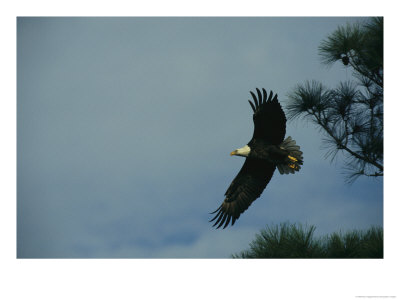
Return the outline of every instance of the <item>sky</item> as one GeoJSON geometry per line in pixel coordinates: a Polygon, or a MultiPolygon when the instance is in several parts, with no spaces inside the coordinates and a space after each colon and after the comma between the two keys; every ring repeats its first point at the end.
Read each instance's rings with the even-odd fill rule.
{"type": "Polygon", "coordinates": [[[314,79],[333,89],[341,80],[352,80],[351,71],[338,64],[328,67],[322,64],[318,52],[319,43],[339,26],[363,18],[246,18],[36,18],[18,17],[17,22],[17,258],[226,258],[247,248],[257,233],[267,225],[275,225],[285,222],[316,225],[316,235],[383,225],[383,179],[360,178],[350,186],[344,181],[342,155],[332,162],[326,158],[321,133],[314,125],[304,120],[288,122],[286,132],[296,140],[304,154],[304,165],[299,173],[287,176],[276,173],[260,198],[256,200],[232,227],[216,230],[208,220],[224,198],[224,193],[244,162],[244,158],[228,156],[231,151],[243,146],[250,140],[253,130],[249,91],[263,87],[276,93],[284,109],[290,92],[300,83],[314,79]]]}

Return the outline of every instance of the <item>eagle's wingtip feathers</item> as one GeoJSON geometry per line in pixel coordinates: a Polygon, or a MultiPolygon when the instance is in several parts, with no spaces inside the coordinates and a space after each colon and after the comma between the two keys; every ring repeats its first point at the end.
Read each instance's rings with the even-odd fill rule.
{"type": "Polygon", "coordinates": [[[215,229],[219,229],[220,228],[225,229],[231,222],[231,226],[233,226],[238,218],[239,217],[235,214],[228,213],[225,209],[224,211],[222,204],[217,210],[212,213],[218,213],[208,222],[211,222],[215,221],[212,227],[215,227],[215,229]]]}

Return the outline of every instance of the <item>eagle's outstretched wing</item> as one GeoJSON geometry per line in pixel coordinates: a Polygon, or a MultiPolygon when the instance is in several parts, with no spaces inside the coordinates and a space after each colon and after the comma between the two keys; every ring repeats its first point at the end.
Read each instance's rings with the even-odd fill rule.
{"type": "Polygon", "coordinates": [[[253,139],[261,139],[270,144],[277,145],[281,143],[284,139],[286,131],[286,118],[281,106],[277,98],[277,93],[273,98],[273,92],[271,91],[267,100],[267,93],[265,89],[262,89],[263,93],[257,88],[257,96],[252,92],[250,92],[254,101],[254,105],[250,100],[248,100],[254,112],[253,116],[254,128],[253,139]]]}
{"type": "Polygon", "coordinates": [[[225,229],[231,221],[233,225],[239,217],[251,204],[255,200],[259,197],[271,179],[276,166],[264,160],[252,159],[247,158],[243,166],[229,187],[225,194],[226,198],[219,208],[216,211],[212,212],[217,214],[209,222],[216,220],[214,226],[218,225],[217,228],[221,227],[223,224],[225,229]]]}

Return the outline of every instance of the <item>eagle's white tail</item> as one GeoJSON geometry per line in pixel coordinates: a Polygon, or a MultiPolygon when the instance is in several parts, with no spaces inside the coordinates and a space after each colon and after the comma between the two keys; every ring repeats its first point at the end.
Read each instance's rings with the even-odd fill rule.
{"type": "Polygon", "coordinates": [[[296,145],[296,141],[294,140],[289,136],[281,143],[280,148],[289,151],[289,154],[285,161],[281,164],[278,164],[277,167],[280,173],[283,174],[295,173],[295,171],[299,171],[301,167],[300,167],[303,163],[303,154],[298,145],[296,145]]]}

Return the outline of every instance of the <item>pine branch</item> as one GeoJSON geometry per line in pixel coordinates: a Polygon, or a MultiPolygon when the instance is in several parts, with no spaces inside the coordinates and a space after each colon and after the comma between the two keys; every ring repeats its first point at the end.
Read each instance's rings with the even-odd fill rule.
{"type": "Polygon", "coordinates": [[[368,157],[359,155],[359,154],[353,151],[344,144],[343,144],[341,140],[335,136],[331,129],[326,125],[322,121],[318,113],[314,111],[313,111],[312,115],[316,118],[317,122],[326,132],[330,137],[334,139],[339,149],[344,150],[353,156],[358,159],[366,162],[373,165],[378,168],[382,173],[383,171],[383,166],[378,163],[374,161],[369,159],[368,157]]]}
{"type": "Polygon", "coordinates": [[[383,88],[383,77],[378,79],[380,79],[381,80],[376,80],[375,76],[372,75],[378,75],[376,74],[371,74],[367,71],[362,70],[354,61],[355,60],[355,56],[350,53],[346,53],[348,54],[346,55],[350,57],[349,63],[352,68],[353,66],[353,69],[363,76],[366,77],[382,88],[383,88]]]}

